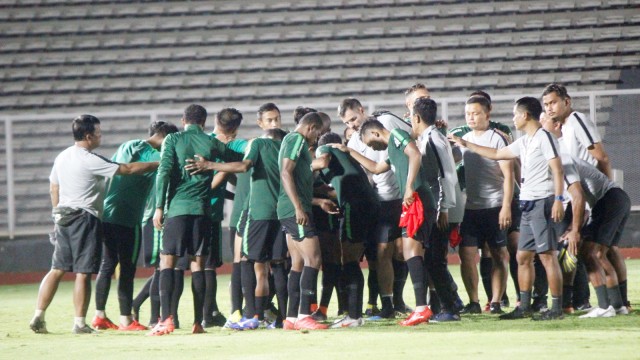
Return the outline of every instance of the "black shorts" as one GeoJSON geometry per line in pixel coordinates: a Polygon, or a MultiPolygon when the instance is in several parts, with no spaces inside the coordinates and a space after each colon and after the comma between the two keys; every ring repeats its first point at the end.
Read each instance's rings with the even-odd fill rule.
{"type": "Polygon", "coordinates": [[[211,221],[207,215],[179,215],[181,216],[170,217],[165,220],[163,235],[163,244],[161,253],[165,255],[183,256],[186,254],[193,256],[208,256],[211,236],[211,221]]]}
{"type": "MultiPolygon", "coordinates": [[[[431,209],[424,209],[424,220],[422,224],[412,238],[422,244],[424,248],[430,248],[430,240],[432,231],[437,219],[437,210],[431,209]]],[[[407,231],[407,228],[402,228],[402,238],[409,238],[407,231]]]]}
{"type": "Polygon", "coordinates": [[[543,199],[533,200],[524,203],[527,209],[523,209],[522,214],[520,236],[518,246],[518,250],[525,251],[531,251],[539,253],[556,250],[558,245],[558,239],[557,228],[551,217],[551,212],[554,201],[554,195],[543,199]]]}
{"type": "Polygon", "coordinates": [[[507,235],[512,233],[513,232],[518,232],[520,231],[520,227],[521,219],[522,212],[519,206],[519,198],[514,197],[512,201],[511,208],[511,215],[512,219],[510,227],[507,230],[507,235]]]}
{"type": "Polygon", "coordinates": [[[257,262],[264,262],[272,260],[273,250],[277,237],[282,237],[282,228],[278,220],[254,220],[249,216],[245,233],[242,244],[241,253],[244,256],[249,260],[257,262]]]}
{"type": "Polygon", "coordinates": [[[318,235],[315,225],[313,217],[311,213],[306,213],[309,220],[308,225],[301,225],[297,224],[295,216],[283,219],[280,219],[280,223],[285,230],[287,234],[289,234],[293,240],[297,241],[301,241],[305,238],[313,237],[318,235]]]}
{"type": "Polygon", "coordinates": [[[465,209],[464,216],[460,231],[462,238],[461,247],[474,247],[483,248],[486,242],[490,248],[494,249],[506,246],[506,230],[500,230],[499,215],[501,207],[494,208],[473,210],[471,209],[465,209]]]}
{"type": "Polygon", "coordinates": [[[342,242],[359,243],[368,242],[374,237],[378,214],[380,210],[377,205],[367,202],[354,202],[347,202],[343,207],[342,212],[342,216],[339,220],[339,237],[342,242]]]}
{"type": "Polygon", "coordinates": [[[392,242],[401,237],[402,237],[402,230],[399,226],[400,217],[402,213],[402,199],[396,199],[398,200],[382,201],[380,204],[378,215],[378,220],[375,231],[375,243],[387,243],[392,242]]]}
{"type": "Polygon", "coordinates": [[[142,242],[143,262],[145,267],[154,267],[159,265],[159,257],[162,240],[162,232],[156,229],[153,224],[153,219],[149,218],[142,228],[142,242]]]}
{"type": "Polygon", "coordinates": [[[103,241],[103,229],[101,221],[96,217],[86,211],[82,211],[82,215],[78,217],[73,221],[65,226],[59,225],[55,225],[56,241],[54,251],[52,258],[52,268],[69,272],[91,274],[97,274],[100,266],[103,241]]]}
{"type": "Polygon", "coordinates": [[[608,247],[617,246],[620,240],[623,231],[630,214],[630,200],[626,192],[619,188],[612,188],[597,202],[592,210],[590,221],[583,229],[582,235],[584,236],[586,241],[591,241],[608,247]]]}
{"type": "Polygon", "coordinates": [[[236,227],[236,235],[243,237],[244,233],[246,229],[246,225],[248,216],[248,210],[242,210],[236,227]]]}
{"type": "Polygon", "coordinates": [[[139,225],[133,228],[116,224],[103,222],[104,246],[103,257],[111,256],[113,261],[119,262],[121,265],[121,269],[135,267],[139,255],[140,243],[140,230],[139,225]]]}
{"type": "Polygon", "coordinates": [[[312,206],[312,214],[317,232],[337,232],[339,227],[339,219],[338,215],[329,214],[324,211],[318,206],[312,206]]]}
{"type": "Polygon", "coordinates": [[[222,227],[220,221],[211,221],[211,237],[209,249],[209,253],[205,261],[205,269],[215,269],[222,266],[222,227]]]}

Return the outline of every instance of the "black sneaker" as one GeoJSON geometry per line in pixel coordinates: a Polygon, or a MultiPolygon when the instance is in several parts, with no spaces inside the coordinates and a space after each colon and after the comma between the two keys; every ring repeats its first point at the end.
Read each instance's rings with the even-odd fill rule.
{"type": "Polygon", "coordinates": [[[212,312],[211,316],[207,318],[202,321],[202,327],[205,328],[210,328],[215,326],[220,327],[224,326],[226,322],[226,318],[220,312],[216,311],[215,311],[213,312],[212,312]]]}
{"type": "Polygon", "coordinates": [[[392,308],[385,308],[383,307],[377,314],[378,317],[384,319],[394,319],[396,316],[396,311],[392,308]]]}
{"type": "Polygon", "coordinates": [[[315,321],[319,322],[326,321],[327,319],[327,315],[324,314],[318,309],[311,314],[311,316],[315,321]]]}
{"type": "Polygon", "coordinates": [[[436,314],[431,317],[430,321],[435,323],[460,321],[461,320],[459,315],[445,311],[443,311],[437,314],[436,314]]]}
{"type": "Polygon", "coordinates": [[[510,305],[510,301],[508,295],[505,293],[502,298],[500,303],[501,307],[509,307],[510,305]]]}
{"type": "Polygon", "coordinates": [[[464,306],[463,308],[460,312],[460,314],[481,314],[482,310],[480,304],[477,302],[471,302],[464,306]]]}
{"type": "Polygon", "coordinates": [[[538,298],[534,299],[532,303],[531,308],[533,312],[543,312],[548,310],[547,301],[546,297],[544,298],[538,298]]]}
{"type": "Polygon", "coordinates": [[[497,303],[491,303],[490,306],[490,313],[493,314],[504,314],[504,312],[501,308],[501,303],[497,303]]]}
{"type": "Polygon", "coordinates": [[[43,334],[47,334],[48,332],[46,328],[46,322],[38,317],[34,317],[30,323],[29,325],[32,331],[36,333],[43,334]]]}
{"type": "Polygon", "coordinates": [[[500,321],[501,320],[512,320],[528,318],[532,316],[532,315],[531,311],[525,311],[520,308],[521,307],[516,307],[512,312],[503,314],[499,316],[500,321]]]}
{"type": "Polygon", "coordinates": [[[588,302],[585,303],[578,306],[574,307],[575,311],[581,312],[585,311],[589,311],[592,307],[590,303],[588,302]]]}
{"type": "Polygon", "coordinates": [[[532,320],[537,321],[556,320],[560,320],[564,319],[564,315],[562,311],[558,311],[548,310],[546,311],[540,312],[540,313],[533,317],[532,316],[532,320]]]}

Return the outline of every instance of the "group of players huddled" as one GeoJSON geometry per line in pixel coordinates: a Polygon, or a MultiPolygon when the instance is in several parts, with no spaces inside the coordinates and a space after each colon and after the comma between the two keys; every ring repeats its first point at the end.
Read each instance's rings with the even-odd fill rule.
{"type": "Polygon", "coordinates": [[[478,284],[481,276],[488,300],[483,310],[504,319],[553,320],[582,309],[582,318],[609,317],[629,313],[625,262],[617,246],[631,207],[627,194],[611,180],[611,166],[595,124],[584,114],[573,110],[565,87],[555,83],[544,88],[541,100],[526,96],[514,102],[513,124],[521,135],[515,142],[509,126],[491,120],[491,97],[481,90],[471,94],[465,104],[466,125],[451,129],[437,117],[437,106],[424,84],[415,84],[404,92],[408,113],[403,118],[384,110],[369,115],[355,97],[342,100],[336,113],[346,126],[343,137],[331,131],[330,115],[302,106],[294,111],[295,130],[283,131],[280,111],[274,103],[263,104],[257,111],[257,125],[265,132],[256,139],[245,139],[237,132],[244,116],[232,107],[216,112],[213,133],[205,133],[206,109],[198,104],[186,107],[180,130],[170,122],[153,122],[149,139],[124,142],[110,161],[91,152],[100,145],[100,120],[85,114],[72,121],[75,144],[57,156],[50,178],[55,228],[52,268],[42,282],[31,330],[46,334],[45,312],[65,271],[76,272],[74,334],[94,333],[94,329],[149,330],[138,321],[142,303],[148,298],[151,304],[150,336],[166,335],[179,328],[178,303],[184,287],[184,272],[190,269],[194,311],[192,333],[201,333],[213,325],[242,331],[262,327],[292,330],[358,327],[369,321],[401,317],[400,326],[460,320],[460,315],[482,313],[478,284]],[[230,288],[231,312],[226,318],[216,304],[216,269],[222,265],[222,222],[224,199],[233,199],[230,228],[233,263],[230,288]],[[446,263],[450,247],[458,247],[462,277],[470,302],[464,306],[446,263]],[[112,279],[118,265],[119,326],[104,313],[112,279]],[[134,299],[133,284],[138,254],[142,247],[145,265],[156,270],[134,299]],[[85,319],[90,298],[92,273],[97,273],[95,315],[89,328],[85,319]],[[502,310],[510,305],[506,290],[509,272],[514,281],[518,303],[510,313],[502,310]],[[408,275],[414,287],[415,308],[407,307],[402,295],[408,275]],[[327,324],[329,302],[336,289],[338,319],[327,324]],[[365,280],[359,263],[365,258],[368,264],[368,302],[363,304],[365,280]],[[588,278],[596,292],[597,306],[590,307],[588,278]],[[318,302],[317,281],[322,269],[322,287],[318,302]],[[226,190],[227,182],[235,184],[235,194],[226,190]],[[480,275],[475,263],[480,251],[480,275]],[[547,307],[547,292],[551,294],[551,307],[547,307]]]}

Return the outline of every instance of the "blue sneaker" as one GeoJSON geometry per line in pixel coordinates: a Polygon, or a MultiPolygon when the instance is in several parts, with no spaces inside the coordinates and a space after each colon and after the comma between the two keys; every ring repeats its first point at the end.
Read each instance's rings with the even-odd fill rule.
{"type": "Polygon", "coordinates": [[[453,314],[449,312],[444,312],[444,311],[435,315],[431,318],[431,322],[437,322],[435,323],[444,322],[460,321],[460,316],[456,314],[453,314]]]}
{"type": "Polygon", "coordinates": [[[253,330],[259,327],[260,323],[260,322],[257,318],[253,317],[248,319],[244,317],[238,322],[234,323],[233,323],[229,326],[233,329],[238,330],[253,330]]]}

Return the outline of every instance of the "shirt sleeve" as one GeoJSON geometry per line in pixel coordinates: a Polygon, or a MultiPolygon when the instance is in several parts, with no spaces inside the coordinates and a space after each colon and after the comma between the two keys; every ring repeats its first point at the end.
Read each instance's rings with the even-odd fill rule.
{"type": "Polygon", "coordinates": [[[305,149],[307,145],[305,140],[303,136],[298,134],[294,134],[294,135],[287,138],[283,142],[282,146],[282,150],[284,157],[294,161],[298,160],[301,154],[303,149],[305,149]]]}
{"type": "Polygon", "coordinates": [[[175,146],[173,134],[169,134],[164,138],[160,156],[160,163],[157,171],[156,180],[156,192],[155,196],[156,200],[156,208],[165,209],[166,195],[169,184],[171,169],[173,168],[175,161],[175,146]]]}
{"type": "Polygon", "coordinates": [[[572,116],[575,123],[575,133],[578,140],[585,148],[589,148],[595,144],[601,142],[601,139],[599,133],[596,128],[595,124],[587,117],[583,113],[581,117],[578,113],[573,112],[572,116]]]}
{"type": "Polygon", "coordinates": [[[88,157],[88,169],[92,174],[109,178],[113,177],[119,168],[119,164],[112,161],[104,157],[94,153],[89,154],[94,155],[88,157]]]}
{"type": "Polygon", "coordinates": [[[50,183],[55,184],[59,184],[58,173],[57,175],[56,165],[56,161],[54,161],[54,166],[53,164],[52,170],[50,174],[49,179],[50,183]]]}
{"type": "Polygon", "coordinates": [[[541,136],[540,145],[541,150],[545,159],[550,160],[559,156],[558,150],[559,148],[559,144],[555,136],[544,130],[541,130],[544,135],[541,136]]]}
{"type": "Polygon", "coordinates": [[[258,140],[260,139],[256,139],[251,142],[251,143],[246,152],[243,159],[252,161],[255,164],[258,160],[261,148],[261,144],[262,142],[258,140]]]}
{"type": "Polygon", "coordinates": [[[517,157],[521,156],[521,147],[523,142],[525,138],[525,136],[523,136],[518,139],[506,147],[513,155],[517,157]]]}
{"type": "Polygon", "coordinates": [[[401,129],[406,131],[410,130],[410,126],[404,121],[393,115],[387,114],[382,115],[378,116],[377,120],[388,130],[390,131],[394,129],[401,129]]]}
{"type": "Polygon", "coordinates": [[[329,154],[331,153],[330,149],[331,149],[329,146],[325,145],[318,147],[316,151],[316,157],[319,157],[325,154],[329,154]]]}
{"type": "Polygon", "coordinates": [[[563,153],[561,155],[562,166],[564,174],[565,190],[572,184],[580,181],[580,177],[573,160],[569,154],[563,153]]]}

